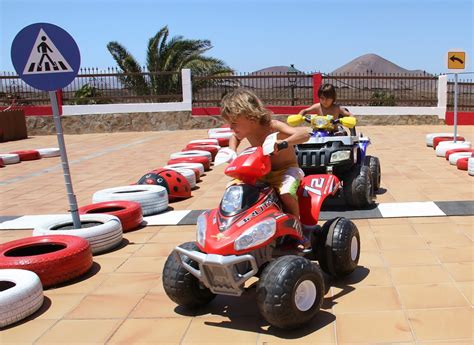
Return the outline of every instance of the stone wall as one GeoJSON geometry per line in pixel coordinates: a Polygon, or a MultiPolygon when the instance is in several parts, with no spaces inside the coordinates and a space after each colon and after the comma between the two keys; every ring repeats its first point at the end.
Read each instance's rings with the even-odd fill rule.
{"type": "MultiPolygon", "coordinates": [[[[75,115],[61,116],[64,134],[108,133],[114,132],[152,131],[169,130],[200,129],[219,127],[224,123],[220,116],[191,116],[191,112],[181,112],[140,113],[118,114],[109,114],[75,115]]],[[[380,116],[357,116],[359,126],[370,125],[409,125],[444,124],[444,120],[440,120],[436,115],[430,116],[406,115],[380,116]]],[[[52,116],[27,116],[26,121],[29,135],[50,135],[56,133],[52,116]]],[[[286,121],[286,115],[277,115],[274,117],[282,121],[286,121]]]]}

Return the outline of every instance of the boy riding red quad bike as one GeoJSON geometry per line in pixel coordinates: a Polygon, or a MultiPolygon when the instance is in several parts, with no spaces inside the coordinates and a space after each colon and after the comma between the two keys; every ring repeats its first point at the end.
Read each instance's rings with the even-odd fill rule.
{"type": "Polygon", "coordinates": [[[317,225],[321,204],[326,197],[337,191],[340,182],[335,176],[325,174],[306,176],[300,186],[298,192],[301,222],[292,215],[284,213],[277,192],[267,185],[259,183],[258,179],[267,174],[271,168],[270,158],[261,147],[252,147],[243,151],[225,170],[225,174],[242,181],[227,188],[218,208],[204,212],[197,220],[197,241],[185,243],[175,248],[166,261],[163,272],[163,283],[166,294],[177,304],[190,308],[202,306],[210,302],[217,294],[239,296],[243,293],[245,281],[254,276],[259,277],[256,290],[258,308],[262,315],[271,325],[281,328],[295,328],[309,322],[320,309],[325,293],[323,276],[319,267],[310,261],[308,257],[317,259],[322,270],[335,277],[343,277],[354,271],[358,263],[360,252],[360,240],[357,227],[350,220],[341,217],[328,221],[321,227],[317,225]],[[312,228],[311,237],[312,249],[304,251],[288,244],[293,240],[303,240],[302,225],[312,228]]]}

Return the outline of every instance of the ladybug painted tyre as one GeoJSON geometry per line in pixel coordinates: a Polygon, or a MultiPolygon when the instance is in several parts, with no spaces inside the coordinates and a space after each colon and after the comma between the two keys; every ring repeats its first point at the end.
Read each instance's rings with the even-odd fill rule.
{"type": "Polygon", "coordinates": [[[143,221],[143,217],[140,203],[129,201],[117,200],[119,201],[109,201],[91,204],[79,208],[79,214],[107,214],[115,216],[120,220],[122,227],[123,232],[127,232],[132,230],[138,227],[143,221]]]}
{"type": "Polygon", "coordinates": [[[323,226],[321,232],[321,236],[316,249],[320,266],[324,272],[331,275],[336,278],[340,278],[346,276],[354,271],[357,267],[360,255],[360,236],[357,227],[353,222],[343,217],[328,220],[323,226]]]}
{"type": "Polygon", "coordinates": [[[11,164],[15,164],[20,162],[20,158],[18,154],[0,154],[0,157],[5,165],[11,164]]]}
{"type": "Polygon", "coordinates": [[[179,173],[183,176],[185,177],[189,184],[191,189],[197,188],[196,187],[196,177],[195,173],[192,169],[184,168],[168,168],[175,171],[179,173]]]}
{"type": "Polygon", "coordinates": [[[191,197],[191,187],[189,183],[185,177],[180,173],[176,171],[171,169],[160,168],[152,171],[148,173],[141,177],[137,183],[139,185],[158,185],[166,188],[168,195],[170,201],[185,199],[191,197]]]}
{"type": "Polygon", "coordinates": [[[39,155],[43,158],[55,157],[60,156],[60,149],[58,148],[44,148],[36,150],[41,154],[39,155]]]}
{"type": "MultiPolygon", "coordinates": [[[[207,288],[202,285],[197,278],[186,269],[175,253],[173,252],[168,257],[164,265],[162,279],[165,292],[169,298],[179,305],[189,308],[194,308],[205,305],[214,299],[216,295],[207,288]]],[[[200,251],[197,245],[193,242],[187,242],[178,246],[188,250],[200,251]]],[[[194,268],[198,268],[198,263],[185,256],[181,256],[182,261],[194,268]]]]}
{"type": "Polygon", "coordinates": [[[169,206],[167,189],[165,187],[154,185],[132,185],[130,186],[121,186],[97,191],[93,195],[92,202],[94,203],[108,201],[122,200],[138,202],[141,206],[143,216],[146,216],[159,213],[165,211],[169,206]]]}
{"type": "Polygon", "coordinates": [[[80,276],[88,271],[92,265],[92,254],[89,242],[82,238],[76,236],[64,235],[52,235],[48,236],[39,236],[29,237],[0,244],[0,269],[22,269],[32,271],[38,275],[42,283],[44,288],[58,284],[75,278],[80,276]]]}
{"type": "Polygon", "coordinates": [[[321,271],[318,266],[307,259],[299,256],[291,255],[287,255],[278,258],[268,264],[261,274],[257,287],[257,305],[262,316],[273,326],[284,329],[290,329],[298,327],[312,320],[320,308],[323,301],[325,292],[324,281],[321,271]]]}
{"type": "Polygon", "coordinates": [[[2,269],[0,272],[0,327],[4,327],[21,320],[36,312],[42,305],[44,300],[43,287],[37,274],[31,271],[19,269],[2,269]]]}
{"type": "Polygon", "coordinates": [[[371,171],[372,181],[373,191],[378,191],[380,187],[381,181],[381,167],[380,162],[378,157],[370,156],[366,156],[364,165],[368,166],[370,171],[371,171]]]}
{"type": "Polygon", "coordinates": [[[40,153],[36,150],[21,150],[19,151],[13,151],[9,153],[14,154],[18,154],[20,159],[20,161],[24,161],[37,160],[41,158],[41,157],[40,153]]]}
{"type": "Polygon", "coordinates": [[[374,195],[372,183],[372,178],[370,169],[366,166],[357,166],[354,170],[350,171],[348,175],[344,178],[343,183],[343,187],[344,197],[348,205],[358,209],[362,208],[366,208],[374,203],[373,196],[374,195]]]}

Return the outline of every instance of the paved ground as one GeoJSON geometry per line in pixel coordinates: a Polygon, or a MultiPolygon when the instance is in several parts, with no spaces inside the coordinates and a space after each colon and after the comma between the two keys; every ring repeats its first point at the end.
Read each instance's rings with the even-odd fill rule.
{"type": "MultiPolygon", "coordinates": [[[[0,331],[0,344],[105,343],[205,344],[216,343],[247,344],[297,343],[302,344],[398,343],[409,344],[472,344],[474,337],[473,314],[474,282],[473,251],[474,227],[473,216],[444,216],[438,217],[355,219],[361,235],[362,250],[359,268],[345,281],[333,281],[326,276],[327,291],[322,309],[312,323],[301,330],[283,332],[268,326],[256,310],[254,289],[250,289],[240,298],[218,297],[206,308],[194,313],[178,308],[165,295],[161,281],[162,267],[167,256],[176,244],[195,239],[194,226],[150,226],[125,234],[124,246],[112,252],[94,257],[94,267],[88,275],[79,281],[45,291],[45,303],[39,311],[25,320],[0,331]]],[[[426,201],[468,201],[474,199],[473,178],[458,170],[425,146],[425,133],[452,131],[446,126],[367,126],[359,129],[372,139],[371,154],[379,157],[382,163],[382,190],[377,199],[379,203],[426,201]]],[[[170,153],[180,150],[189,140],[206,138],[206,130],[187,131],[78,135],[65,136],[75,193],[80,206],[91,203],[92,193],[101,189],[134,183],[149,170],[166,164],[170,153]]],[[[0,216],[66,213],[68,205],[59,157],[6,166],[0,170],[0,216]]],[[[205,175],[190,199],[169,205],[176,210],[194,210],[216,207],[228,178],[223,175],[223,168],[219,166],[205,175]]],[[[0,143],[0,152],[57,146],[56,136],[39,136],[20,141],[0,143]]],[[[0,243],[32,235],[30,230],[0,230],[0,243]]],[[[459,133],[474,141],[473,127],[460,127],[459,133]]]]}

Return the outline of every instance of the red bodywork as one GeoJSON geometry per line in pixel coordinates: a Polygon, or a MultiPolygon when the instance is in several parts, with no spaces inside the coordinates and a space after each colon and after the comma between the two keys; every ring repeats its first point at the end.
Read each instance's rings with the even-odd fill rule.
{"type": "MultiPolygon", "coordinates": [[[[280,200],[275,190],[268,186],[261,186],[259,190],[258,200],[249,208],[239,213],[229,216],[224,215],[220,207],[206,212],[206,234],[204,246],[198,245],[202,251],[209,254],[230,255],[240,255],[268,245],[277,238],[284,236],[291,236],[299,239],[303,239],[301,224],[294,216],[283,212],[280,200]],[[270,217],[276,221],[276,231],[273,237],[258,245],[238,252],[234,247],[234,241],[248,229],[270,217]]],[[[301,222],[307,225],[313,225],[317,224],[321,204],[328,195],[335,194],[339,185],[339,181],[334,175],[312,175],[304,178],[298,191],[301,222]]],[[[252,147],[242,152],[225,170],[225,174],[239,180],[244,184],[255,185],[258,179],[269,173],[271,169],[271,162],[269,156],[264,155],[261,147],[252,147]]]]}

